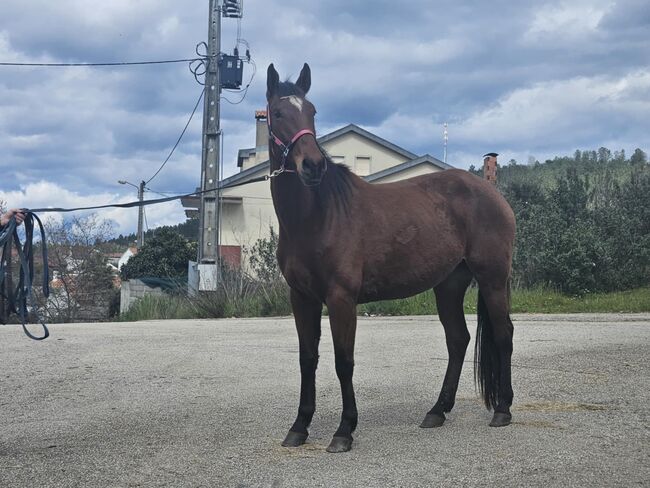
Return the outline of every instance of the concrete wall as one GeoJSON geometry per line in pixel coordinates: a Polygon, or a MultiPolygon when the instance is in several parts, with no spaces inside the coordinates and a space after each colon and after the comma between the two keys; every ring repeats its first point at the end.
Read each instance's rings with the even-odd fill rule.
{"type": "Polygon", "coordinates": [[[148,286],[141,281],[136,279],[132,279],[127,281],[123,281],[121,285],[120,298],[120,313],[124,313],[129,310],[129,309],[134,302],[148,294],[159,295],[165,294],[161,288],[152,288],[148,286]]]}

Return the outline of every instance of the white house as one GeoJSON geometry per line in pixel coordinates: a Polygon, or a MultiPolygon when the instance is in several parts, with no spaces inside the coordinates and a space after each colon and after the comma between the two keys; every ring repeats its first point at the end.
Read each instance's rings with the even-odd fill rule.
{"type": "MultiPolygon", "coordinates": [[[[318,138],[318,142],[336,162],[346,164],[356,173],[370,182],[380,184],[447,169],[451,166],[427,154],[419,156],[356,125],[351,124],[318,138]]],[[[269,227],[278,227],[272,201],[269,181],[263,181],[223,190],[221,194],[222,211],[221,216],[220,252],[226,261],[233,265],[240,265],[242,260],[242,246],[250,247],[259,239],[269,237],[269,227]]],[[[221,181],[220,187],[244,181],[269,173],[268,136],[265,111],[256,111],[256,148],[240,149],[238,156],[239,173],[221,181]]],[[[188,198],[182,200],[188,216],[196,216],[199,202],[199,198],[188,198]]]]}

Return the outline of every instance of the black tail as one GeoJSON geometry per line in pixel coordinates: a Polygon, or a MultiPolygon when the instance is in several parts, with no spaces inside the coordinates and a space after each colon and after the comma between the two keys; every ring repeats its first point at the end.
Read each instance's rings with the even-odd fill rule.
{"type": "Polygon", "coordinates": [[[474,363],[475,369],[475,382],[487,408],[492,410],[497,406],[499,395],[500,362],[497,348],[494,340],[493,329],[493,325],[489,317],[488,311],[483,298],[479,289],[478,296],[477,312],[478,318],[474,363]]]}

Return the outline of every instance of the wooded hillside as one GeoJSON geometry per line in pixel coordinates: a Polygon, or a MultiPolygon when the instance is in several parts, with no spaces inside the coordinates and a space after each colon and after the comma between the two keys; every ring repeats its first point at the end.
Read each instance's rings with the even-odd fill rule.
{"type": "MultiPolygon", "coordinates": [[[[638,148],[628,160],[623,150],[614,153],[603,147],[597,151],[576,151],[573,157],[557,157],[544,163],[522,165],[514,161],[498,169],[498,187],[510,203],[517,217],[517,237],[513,271],[514,285],[524,287],[549,285],[571,295],[595,291],[614,291],[646,286],[650,283],[650,167],[645,153],[638,148]]],[[[475,174],[482,175],[482,171],[470,168],[475,174]]]]}

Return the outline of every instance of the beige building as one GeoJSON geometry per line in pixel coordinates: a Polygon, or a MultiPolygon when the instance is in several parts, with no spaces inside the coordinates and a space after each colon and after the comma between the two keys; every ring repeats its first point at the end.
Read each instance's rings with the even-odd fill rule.
{"type": "MultiPolygon", "coordinates": [[[[357,174],[370,182],[380,184],[447,169],[451,166],[427,154],[419,156],[371,133],[353,124],[351,124],[318,138],[319,143],[336,163],[345,163],[357,174]]],[[[271,225],[277,232],[278,225],[273,206],[269,181],[264,181],[222,190],[221,233],[220,237],[222,257],[232,265],[240,265],[246,259],[242,254],[242,247],[250,247],[259,239],[268,237],[271,225]]],[[[239,151],[237,164],[240,169],[239,173],[221,181],[220,186],[226,186],[269,173],[268,136],[265,111],[256,111],[256,147],[239,151]]],[[[184,199],[183,204],[191,209],[198,208],[198,199],[184,199]]],[[[186,210],[187,216],[196,215],[196,210],[186,210]]]]}

